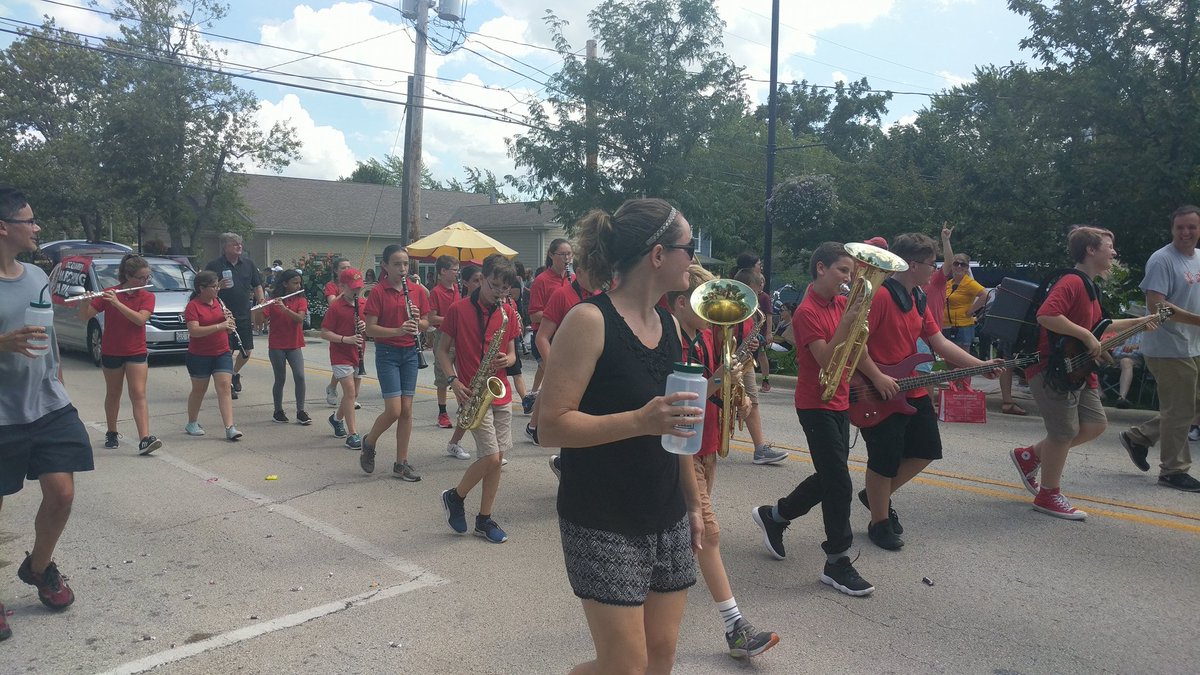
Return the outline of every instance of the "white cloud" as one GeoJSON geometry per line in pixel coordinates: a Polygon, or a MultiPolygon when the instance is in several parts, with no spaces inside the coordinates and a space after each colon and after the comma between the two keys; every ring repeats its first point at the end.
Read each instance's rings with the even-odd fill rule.
{"type": "Polygon", "coordinates": [[[944,79],[949,87],[955,87],[971,83],[973,81],[973,77],[965,77],[959,76],[944,70],[941,70],[936,73],[944,79]]]}
{"type": "MultiPolygon", "coordinates": [[[[43,15],[51,15],[55,20],[57,27],[71,31],[97,36],[108,36],[116,34],[118,23],[106,15],[85,9],[88,3],[84,0],[58,0],[74,6],[51,5],[35,0],[25,0],[16,4],[28,6],[36,13],[40,20],[43,15]]],[[[97,9],[104,11],[111,11],[113,4],[112,0],[100,0],[97,9]]],[[[13,16],[12,12],[5,11],[6,15],[13,16]]]]}
{"type": "MultiPolygon", "coordinates": [[[[262,100],[255,116],[260,127],[267,131],[277,122],[284,122],[295,129],[295,135],[302,143],[301,158],[284,169],[283,174],[288,176],[331,180],[351,173],[356,165],[354,154],[347,145],[344,132],[331,126],[317,125],[309,113],[305,110],[296,94],[286,94],[278,104],[262,100]]],[[[247,170],[251,172],[267,172],[259,167],[248,165],[247,170]]]]}
{"type": "Polygon", "coordinates": [[[831,74],[832,82],[840,82],[844,83],[849,82],[849,78],[843,72],[834,70],[831,74]]]}

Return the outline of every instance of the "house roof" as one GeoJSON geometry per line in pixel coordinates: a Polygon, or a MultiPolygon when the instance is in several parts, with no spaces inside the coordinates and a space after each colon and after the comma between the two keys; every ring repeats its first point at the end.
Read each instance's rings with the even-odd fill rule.
{"type": "Polygon", "coordinates": [[[481,204],[462,206],[453,213],[449,222],[464,222],[481,231],[487,231],[501,229],[521,229],[555,227],[559,226],[557,209],[551,202],[515,202],[509,203],[481,204]]]}
{"type": "MultiPolygon", "coordinates": [[[[246,206],[243,216],[260,232],[312,233],[330,235],[365,235],[369,233],[400,232],[402,190],[395,186],[253,174],[237,174],[244,182],[239,192],[246,206]]],[[[435,231],[450,222],[453,214],[465,206],[488,204],[488,195],[447,191],[422,190],[420,209],[426,215],[420,228],[422,235],[435,231]]]]}

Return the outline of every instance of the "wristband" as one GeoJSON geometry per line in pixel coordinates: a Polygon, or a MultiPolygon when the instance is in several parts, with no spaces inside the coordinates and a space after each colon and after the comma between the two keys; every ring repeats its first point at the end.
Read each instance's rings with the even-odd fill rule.
{"type": "Polygon", "coordinates": [[[451,375],[446,378],[447,383],[447,387],[448,386],[458,379],[456,375],[451,375]]]}

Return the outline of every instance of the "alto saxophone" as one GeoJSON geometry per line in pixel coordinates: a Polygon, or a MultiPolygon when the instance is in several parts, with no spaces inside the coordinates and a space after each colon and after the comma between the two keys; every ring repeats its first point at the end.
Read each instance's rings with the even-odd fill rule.
{"type": "Polygon", "coordinates": [[[742,376],[746,367],[753,367],[747,362],[751,354],[750,346],[752,339],[758,336],[766,317],[760,309],[756,309],[753,318],[752,329],[744,338],[734,355],[733,361],[737,373],[728,373],[726,377],[733,377],[730,400],[730,412],[737,416],[738,431],[744,430],[744,422],[740,412],[744,404],[745,394],[745,387],[742,376]]]}
{"type": "Polygon", "coordinates": [[[493,363],[504,341],[508,320],[508,313],[503,302],[497,306],[502,315],[500,326],[495,332],[471,382],[469,399],[457,410],[456,427],[463,430],[474,430],[480,426],[486,412],[495,398],[502,398],[507,390],[504,380],[493,375],[495,369],[493,363]]]}

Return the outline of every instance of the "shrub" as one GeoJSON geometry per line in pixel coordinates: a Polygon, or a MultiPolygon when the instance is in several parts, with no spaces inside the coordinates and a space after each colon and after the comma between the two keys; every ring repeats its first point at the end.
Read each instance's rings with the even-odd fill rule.
{"type": "Polygon", "coordinates": [[[327,310],[327,303],[324,291],[325,284],[332,279],[333,262],[337,255],[329,252],[321,253],[309,252],[304,254],[298,259],[293,260],[294,267],[302,272],[302,287],[309,305],[309,310],[316,326],[327,310]]]}

